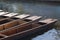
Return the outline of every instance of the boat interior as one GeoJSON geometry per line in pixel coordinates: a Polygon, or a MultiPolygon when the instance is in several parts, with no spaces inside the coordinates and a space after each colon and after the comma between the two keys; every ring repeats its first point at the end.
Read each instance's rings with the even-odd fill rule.
{"type": "MultiPolygon", "coordinates": [[[[47,21],[46,23],[42,22],[36,22],[38,23],[33,23],[27,26],[20,26],[20,25],[16,27],[5,30],[0,32],[0,33],[8,36],[18,33],[31,29],[36,28],[38,28],[42,26],[47,24],[47,21]]],[[[50,20],[49,20],[50,22],[52,21],[50,20]]],[[[46,20],[47,20],[47,19],[46,18],[46,20]]],[[[45,21],[45,20],[44,19],[44,21],[45,21]]],[[[54,21],[54,20],[53,19],[53,21],[54,21]]]]}
{"type": "MultiPolygon", "coordinates": [[[[0,21],[0,29],[1,31],[9,28],[13,27],[17,25],[22,25],[27,23],[34,22],[31,20],[26,19],[22,20],[22,19],[15,20],[15,18],[11,19],[13,18],[9,19],[11,18],[0,21]]],[[[38,18],[34,20],[34,21],[40,19],[38,18]]],[[[30,17],[29,16],[29,18],[30,18],[30,17]]]]}

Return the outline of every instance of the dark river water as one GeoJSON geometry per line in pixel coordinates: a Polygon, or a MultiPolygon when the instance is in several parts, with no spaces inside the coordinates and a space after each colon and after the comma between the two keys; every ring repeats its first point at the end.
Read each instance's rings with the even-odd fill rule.
{"type": "MultiPolygon", "coordinates": [[[[60,6],[58,5],[59,6],[54,5],[50,5],[46,3],[28,3],[22,2],[24,3],[20,2],[0,2],[0,9],[2,9],[6,11],[13,12],[26,13],[33,15],[39,15],[40,17],[40,15],[46,18],[56,18],[60,20],[60,6]]],[[[33,40],[60,40],[60,35],[59,37],[60,33],[57,32],[60,32],[60,30],[53,29],[47,32],[42,35],[37,36],[33,38],[30,39],[33,40]]]]}

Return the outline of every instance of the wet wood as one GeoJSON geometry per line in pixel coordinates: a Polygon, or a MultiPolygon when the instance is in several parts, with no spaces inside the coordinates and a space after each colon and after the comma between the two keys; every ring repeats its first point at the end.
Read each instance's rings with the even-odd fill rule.
{"type": "MultiPolygon", "coordinates": [[[[27,26],[17,26],[17,27],[11,29],[11,28],[0,32],[1,34],[9,36],[12,35],[13,37],[18,36],[18,38],[20,38],[27,35],[29,35],[33,33],[35,33],[41,30],[42,31],[42,30],[46,30],[47,28],[50,29],[52,24],[54,24],[54,22],[56,22],[58,20],[52,19],[53,20],[53,22],[51,22],[51,20],[49,18],[50,22],[48,23],[47,22],[41,22],[41,21],[38,21],[37,23],[32,23],[33,24],[27,25],[27,26]],[[21,35],[21,36],[18,36],[18,35],[21,35]],[[15,36],[14,36],[15,33],[15,36]],[[51,23],[53,23],[51,24],[51,23]],[[19,33],[17,34],[17,33],[19,33]],[[44,29],[43,28],[44,28],[44,29]]],[[[10,39],[12,39],[10,37],[6,37],[10,39]]],[[[48,20],[48,19],[45,19],[48,20]]],[[[25,24],[26,25],[26,24],[25,24]]],[[[6,40],[7,40],[7,39],[6,40]]]]}
{"type": "Polygon", "coordinates": [[[12,17],[16,15],[18,15],[18,13],[10,13],[3,16],[5,16],[12,17]]]}
{"type": "Polygon", "coordinates": [[[4,15],[10,13],[8,12],[0,12],[0,15],[4,15]]]}
{"type": "Polygon", "coordinates": [[[15,16],[17,18],[23,19],[30,16],[29,14],[24,14],[15,16]]]}
{"type": "Polygon", "coordinates": [[[40,21],[38,22],[43,22],[48,24],[53,22],[58,20],[56,19],[50,19],[52,18],[40,21]]]}
{"type": "MultiPolygon", "coordinates": [[[[13,40],[25,37],[26,36],[34,34],[40,32],[44,32],[49,30],[54,27],[53,26],[57,21],[57,19],[47,18],[49,19],[39,20],[43,17],[41,16],[31,16],[28,14],[17,15],[19,14],[17,13],[13,13],[15,14],[11,13],[5,15],[3,12],[0,17],[0,40],[13,40]],[[4,14],[4,15],[3,16],[3,14],[4,14]]],[[[8,12],[7,11],[7,13],[8,13],[8,12]]]]}
{"type": "Polygon", "coordinates": [[[33,21],[38,19],[42,17],[40,16],[33,16],[25,19],[32,20],[33,21]]]}
{"type": "MultiPolygon", "coordinates": [[[[32,24],[30,23],[35,23],[31,20],[32,21],[27,21],[23,20],[25,21],[22,20],[17,21],[19,22],[19,26],[18,24],[19,27],[13,27],[7,30],[4,30],[3,34],[7,35],[11,35],[14,33],[15,34],[17,32],[23,31],[32,27],[27,27],[27,28],[25,27],[32,24]],[[17,29],[13,31],[12,30],[12,29],[17,29]],[[8,34],[6,34],[7,32],[8,30],[8,34]],[[11,34],[9,33],[13,33],[11,34]],[[10,31],[11,31],[12,32],[10,32],[10,31]],[[5,34],[5,32],[6,32],[6,33],[5,34]]],[[[35,19],[34,21],[38,19],[41,19],[39,18],[35,19]]]]}

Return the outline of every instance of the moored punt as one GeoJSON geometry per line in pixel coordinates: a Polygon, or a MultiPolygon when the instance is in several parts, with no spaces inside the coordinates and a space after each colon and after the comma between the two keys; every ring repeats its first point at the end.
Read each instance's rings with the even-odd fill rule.
{"type": "Polygon", "coordinates": [[[32,35],[30,34],[35,34],[37,32],[42,32],[43,30],[43,32],[50,29],[52,25],[53,24],[58,20],[55,19],[45,19],[47,20],[38,21],[37,23],[33,23],[27,26],[22,27],[24,26],[20,27],[22,26],[19,27],[19,25],[17,29],[17,27],[15,28],[11,28],[0,32],[0,34],[3,34],[1,35],[0,36],[2,37],[0,39],[3,40],[13,40],[21,38],[25,36],[32,35]],[[1,36],[3,35],[4,35],[6,36],[1,36]],[[50,22],[47,22],[48,21],[50,22]]]}
{"type": "MultiPolygon", "coordinates": [[[[0,21],[0,31],[13,27],[17,25],[21,25],[28,22],[28,23],[31,22],[32,22],[41,18],[42,17],[38,18],[32,21],[32,20],[27,21],[27,18],[26,20],[18,19],[17,20],[9,18],[4,20],[0,21]]],[[[37,17],[38,17],[38,16],[37,15],[37,17]]]]}
{"type": "MultiPolygon", "coordinates": [[[[0,31],[0,32],[4,32],[4,34],[9,35],[15,34],[17,31],[18,33],[17,29],[18,29],[25,28],[26,30],[26,26],[30,25],[35,22],[32,22],[35,21],[41,18],[38,18],[36,19],[32,21],[32,20],[28,21],[24,20],[25,21],[21,20],[17,21],[19,22],[19,25],[16,26],[8,29],[6,29],[2,31],[0,31]],[[11,33],[11,31],[12,31],[12,32],[11,33]],[[8,33],[7,34],[7,32],[8,32],[8,33]]],[[[22,31],[24,29],[20,30],[22,31]]],[[[33,17],[33,16],[32,15],[32,17],[33,17]]],[[[37,15],[37,17],[38,17],[38,16],[37,15]]],[[[27,26],[27,28],[28,28],[28,27],[27,26]]]]}
{"type": "Polygon", "coordinates": [[[8,12],[0,12],[0,15],[4,15],[10,13],[8,12]]]}
{"type": "Polygon", "coordinates": [[[10,13],[3,16],[12,17],[18,15],[18,13],[10,13]]]}

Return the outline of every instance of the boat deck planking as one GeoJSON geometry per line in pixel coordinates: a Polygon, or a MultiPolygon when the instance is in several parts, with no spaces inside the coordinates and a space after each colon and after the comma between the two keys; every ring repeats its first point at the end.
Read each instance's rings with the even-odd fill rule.
{"type": "Polygon", "coordinates": [[[15,16],[17,18],[23,19],[30,16],[29,14],[24,14],[15,16]]]}
{"type": "Polygon", "coordinates": [[[10,13],[8,12],[0,12],[0,15],[4,15],[10,13]]]}
{"type": "Polygon", "coordinates": [[[5,16],[12,17],[18,15],[18,13],[11,13],[4,15],[5,16]]]}

